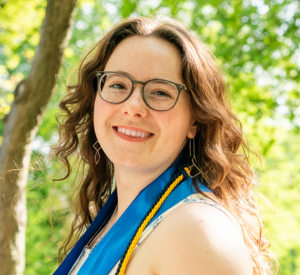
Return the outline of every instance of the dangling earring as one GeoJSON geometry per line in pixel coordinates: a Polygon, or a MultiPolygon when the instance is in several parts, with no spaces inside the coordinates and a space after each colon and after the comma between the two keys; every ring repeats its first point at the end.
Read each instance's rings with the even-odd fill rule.
{"type": "Polygon", "coordinates": [[[189,140],[189,148],[190,156],[192,163],[193,164],[189,167],[190,171],[190,177],[193,178],[197,176],[201,173],[199,168],[197,166],[197,162],[195,154],[195,140],[194,138],[189,140]]]}
{"type": "Polygon", "coordinates": [[[100,160],[100,153],[101,147],[99,142],[97,140],[93,145],[93,146],[96,151],[94,158],[95,156],[95,163],[98,164],[100,160]]]}

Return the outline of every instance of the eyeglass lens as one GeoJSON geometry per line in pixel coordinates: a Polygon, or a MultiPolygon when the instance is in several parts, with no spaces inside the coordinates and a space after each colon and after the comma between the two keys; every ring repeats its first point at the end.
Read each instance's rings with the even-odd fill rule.
{"type": "MultiPolygon", "coordinates": [[[[148,105],[152,108],[158,110],[166,110],[171,108],[175,104],[178,94],[177,89],[175,85],[167,81],[161,80],[153,80],[144,85],[144,97],[148,105]]],[[[119,103],[127,99],[133,88],[131,79],[124,75],[116,73],[106,73],[100,78],[99,85],[99,91],[103,99],[109,102],[114,103],[119,103]]]]}

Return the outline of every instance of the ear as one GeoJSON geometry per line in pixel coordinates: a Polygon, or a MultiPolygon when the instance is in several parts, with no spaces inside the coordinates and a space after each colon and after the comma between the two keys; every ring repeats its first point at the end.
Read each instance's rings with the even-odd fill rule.
{"type": "Polygon", "coordinates": [[[194,138],[198,131],[198,126],[196,124],[196,120],[193,120],[192,123],[192,125],[191,125],[187,134],[187,137],[191,139],[194,138]]]}

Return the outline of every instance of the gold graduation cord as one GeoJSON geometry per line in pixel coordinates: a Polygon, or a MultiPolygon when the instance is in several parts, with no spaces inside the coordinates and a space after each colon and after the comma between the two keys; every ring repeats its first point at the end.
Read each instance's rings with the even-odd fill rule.
{"type": "MultiPolygon", "coordinates": [[[[150,221],[154,216],[165,200],[179,183],[180,183],[183,178],[183,175],[180,175],[168,188],[156,204],[152,210],[148,215],[139,228],[137,232],[128,249],[122,264],[119,271],[116,275],[124,275],[127,266],[134,249],[140,238],[144,230],[150,221]]],[[[190,176],[190,174],[191,168],[186,168],[187,167],[184,168],[188,175],[190,176]]]]}

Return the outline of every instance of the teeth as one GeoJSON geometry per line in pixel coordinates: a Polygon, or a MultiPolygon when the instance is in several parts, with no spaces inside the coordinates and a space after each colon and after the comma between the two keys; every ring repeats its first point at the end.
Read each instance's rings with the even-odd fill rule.
{"type": "Polygon", "coordinates": [[[130,136],[137,137],[146,138],[144,137],[148,137],[152,134],[148,133],[134,130],[131,130],[124,128],[117,127],[117,131],[127,135],[130,136]]]}

